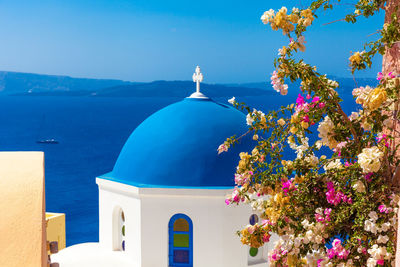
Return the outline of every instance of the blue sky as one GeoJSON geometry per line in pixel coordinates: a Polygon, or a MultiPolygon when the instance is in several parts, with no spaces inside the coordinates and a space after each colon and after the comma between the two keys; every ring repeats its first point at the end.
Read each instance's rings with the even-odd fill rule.
{"type": "MultiPolygon", "coordinates": [[[[205,78],[205,82],[226,83],[255,82],[268,80],[273,68],[273,60],[276,56],[278,48],[289,41],[280,32],[275,32],[261,23],[260,17],[264,11],[270,8],[277,9],[284,5],[291,9],[294,6],[301,7],[310,1],[278,0],[225,1],[213,0],[190,1],[186,0],[138,0],[56,0],[0,0],[0,70],[67,75],[75,77],[122,79],[132,81],[173,80],[190,80],[196,64],[201,65],[205,78]]],[[[344,17],[345,11],[353,11],[352,5],[341,5],[338,10],[321,13],[319,22],[313,24],[306,34],[307,50],[304,54],[306,61],[317,66],[321,72],[339,76],[350,77],[347,59],[352,51],[361,50],[364,40],[372,40],[378,36],[372,35],[383,23],[383,13],[355,25],[339,22],[325,26],[321,24],[344,17]]],[[[380,68],[381,58],[377,58],[375,66],[372,70],[357,73],[355,77],[374,77],[380,68]]]]}

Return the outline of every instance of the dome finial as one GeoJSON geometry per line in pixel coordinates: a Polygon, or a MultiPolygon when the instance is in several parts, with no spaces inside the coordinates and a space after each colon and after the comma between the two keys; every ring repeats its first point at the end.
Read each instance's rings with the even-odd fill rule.
{"type": "Polygon", "coordinates": [[[192,93],[190,97],[188,98],[203,98],[205,99],[209,97],[207,97],[203,94],[200,91],[200,84],[203,80],[203,75],[199,66],[197,66],[195,70],[195,72],[192,77],[194,82],[196,83],[196,92],[192,93]]]}

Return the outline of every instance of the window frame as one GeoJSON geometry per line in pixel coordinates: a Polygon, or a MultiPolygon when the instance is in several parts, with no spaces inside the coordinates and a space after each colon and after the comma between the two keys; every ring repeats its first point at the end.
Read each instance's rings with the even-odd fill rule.
{"type": "Polygon", "coordinates": [[[168,252],[169,250],[169,265],[167,266],[174,267],[192,267],[193,265],[193,227],[192,220],[187,215],[180,213],[173,215],[170,219],[168,226],[169,240],[169,244],[168,242],[169,247],[168,252]],[[180,247],[174,247],[174,234],[188,234],[189,236],[189,246],[188,248],[180,247]],[[189,252],[189,263],[175,263],[174,260],[174,250],[185,250],[189,252]],[[189,225],[189,230],[188,232],[182,231],[174,231],[174,224],[177,219],[185,219],[189,225]]]}

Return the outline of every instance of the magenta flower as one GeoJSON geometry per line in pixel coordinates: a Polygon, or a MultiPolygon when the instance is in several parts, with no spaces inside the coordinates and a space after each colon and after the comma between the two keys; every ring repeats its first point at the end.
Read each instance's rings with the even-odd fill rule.
{"type": "Polygon", "coordinates": [[[335,189],[333,184],[330,180],[327,184],[327,189],[326,196],[327,202],[334,205],[334,206],[338,205],[341,201],[351,204],[353,203],[351,197],[346,196],[343,192],[339,191],[341,190],[335,191],[335,189]]]}
{"type": "Polygon", "coordinates": [[[365,178],[367,182],[371,182],[372,180],[372,178],[371,178],[373,174],[372,172],[365,174],[364,178],[365,178]]]}
{"type": "Polygon", "coordinates": [[[378,209],[381,213],[386,213],[387,215],[390,211],[391,212],[392,209],[389,207],[385,207],[387,206],[383,204],[379,206],[378,209]]]}
{"type": "Polygon", "coordinates": [[[383,76],[382,72],[378,72],[377,76],[377,80],[379,80],[379,81],[383,79],[384,76],[383,76]]]}
{"type": "Polygon", "coordinates": [[[300,94],[299,94],[296,100],[297,106],[301,106],[305,104],[306,103],[303,96],[300,94]]]}
{"type": "Polygon", "coordinates": [[[327,254],[330,259],[336,257],[340,259],[346,259],[351,251],[347,250],[342,246],[341,241],[340,239],[334,239],[334,241],[332,243],[332,247],[331,249],[327,249],[327,254]]]}
{"type": "Polygon", "coordinates": [[[321,99],[317,96],[313,98],[312,103],[315,103],[319,101],[321,99]]]}

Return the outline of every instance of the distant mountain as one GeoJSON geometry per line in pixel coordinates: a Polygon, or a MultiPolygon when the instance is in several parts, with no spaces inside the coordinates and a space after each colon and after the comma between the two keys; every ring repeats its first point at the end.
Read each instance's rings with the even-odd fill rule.
{"type": "MultiPolygon", "coordinates": [[[[195,84],[191,81],[168,81],[138,82],[131,82],[119,80],[99,79],[74,78],[67,76],[46,75],[14,72],[0,71],[0,95],[59,96],[82,96],[113,97],[186,97],[195,91],[195,84]]],[[[270,94],[274,93],[270,82],[267,80],[262,82],[231,84],[212,84],[202,83],[201,90],[205,95],[212,97],[251,96],[270,94]]],[[[330,78],[338,81],[340,85],[339,92],[347,94],[351,92],[356,86],[364,86],[368,84],[375,87],[377,83],[376,79],[370,78],[359,78],[355,81],[351,78],[345,78],[330,76],[330,78]]],[[[289,87],[289,95],[298,95],[300,83],[296,82],[294,83],[288,83],[289,87]]]]}
{"type": "Polygon", "coordinates": [[[39,74],[12,72],[0,71],[0,94],[3,95],[19,94],[24,93],[51,93],[55,92],[59,94],[67,94],[64,92],[70,92],[74,94],[79,91],[96,91],[100,89],[118,85],[131,84],[131,82],[121,81],[122,80],[99,79],[75,78],[67,76],[45,75],[39,74]]]}
{"type": "MultiPolygon", "coordinates": [[[[96,96],[109,96],[132,97],[186,97],[195,91],[195,84],[191,81],[155,81],[148,83],[138,83],[127,85],[121,85],[103,89],[96,92],[96,96]]],[[[201,92],[210,97],[253,96],[271,94],[273,91],[261,90],[263,89],[233,86],[229,86],[217,84],[213,84],[201,83],[201,92]]]]}

